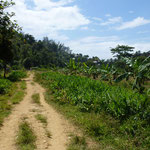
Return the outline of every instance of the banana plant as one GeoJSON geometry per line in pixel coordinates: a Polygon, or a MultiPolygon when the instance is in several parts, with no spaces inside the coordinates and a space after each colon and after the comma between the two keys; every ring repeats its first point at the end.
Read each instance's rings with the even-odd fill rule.
{"type": "Polygon", "coordinates": [[[78,60],[78,63],[75,62],[75,59],[70,59],[69,63],[67,64],[67,68],[71,75],[72,74],[80,74],[81,72],[81,64],[78,60]]]}
{"type": "Polygon", "coordinates": [[[117,73],[117,69],[114,68],[114,66],[110,66],[107,64],[106,66],[103,64],[100,70],[101,74],[101,79],[104,80],[109,81],[109,82],[111,85],[113,81],[116,77],[117,73]]]}
{"type": "Polygon", "coordinates": [[[83,63],[83,65],[82,69],[84,74],[89,77],[91,76],[94,78],[92,79],[97,79],[100,73],[100,69],[99,69],[94,66],[89,67],[85,64],[87,63],[83,63]]]}
{"type": "Polygon", "coordinates": [[[135,89],[137,89],[141,94],[144,90],[144,88],[142,84],[144,84],[144,83],[148,78],[149,80],[150,64],[150,56],[148,57],[143,61],[141,63],[139,59],[137,59],[135,60],[127,58],[123,59],[127,62],[126,63],[129,67],[129,69],[122,74],[116,78],[115,82],[119,82],[125,79],[128,80],[130,76],[131,77],[135,80],[134,81],[132,88],[135,89]]]}

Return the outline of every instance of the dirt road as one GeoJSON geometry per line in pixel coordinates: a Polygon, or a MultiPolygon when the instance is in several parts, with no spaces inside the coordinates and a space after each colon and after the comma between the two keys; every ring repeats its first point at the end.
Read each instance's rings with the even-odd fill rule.
{"type": "Polygon", "coordinates": [[[45,102],[43,94],[44,90],[40,85],[36,83],[32,84],[33,80],[33,74],[31,74],[29,78],[26,79],[27,87],[26,91],[26,95],[21,103],[14,107],[11,114],[8,118],[5,119],[3,126],[0,130],[0,150],[17,150],[16,141],[18,130],[19,125],[22,120],[26,118],[26,121],[29,122],[29,123],[37,137],[36,146],[37,144],[37,150],[66,150],[66,145],[69,139],[68,132],[69,134],[72,129],[72,128],[70,124],[59,114],[49,105],[45,102]],[[46,127],[35,118],[35,115],[39,113],[43,115],[47,118],[47,122],[48,122],[46,127]],[[40,100],[41,106],[37,104],[33,103],[32,98],[31,98],[34,93],[39,93],[40,95],[40,100]],[[46,135],[45,128],[51,133],[51,138],[50,138],[46,135]]]}

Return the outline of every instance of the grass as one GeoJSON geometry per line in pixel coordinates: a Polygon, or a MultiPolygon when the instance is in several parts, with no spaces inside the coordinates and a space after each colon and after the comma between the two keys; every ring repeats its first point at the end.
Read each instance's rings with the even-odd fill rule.
{"type": "Polygon", "coordinates": [[[49,73],[36,74],[36,78],[43,86],[47,88],[48,92],[46,94],[46,100],[48,103],[53,105],[62,113],[68,118],[69,118],[84,131],[85,135],[88,135],[95,139],[100,145],[100,149],[113,149],[122,150],[126,149],[137,150],[145,150],[150,149],[150,134],[149,117],[150,99],[146,95],[137,93],[134,91],[124,87],[115,85],[111,86],[106,83],[101,82],[90,79],[84,77],[74,76],[66,76],[59,73],[53,72],[47,72],[49,73]]]}
{"type": "Polygon", "coordinates": [[[77,136],[74,136],[72,137],[69,145],[68,146],[67,150],[89,150],[87,145],[86,140],[84,137],[82,137],[75,135],[77,136]]]}
{"type": "MultiPolygon", "coordinates": [[[[133,145],[133,142],[138,141],[138,139],[131,138],[129,135],[121,133],[120,128],[120,123],[109,115],[104,112],[102,112],[98,114],[93,112],[89,113],[85,112],[81,112],[77,106],[73,106],[69,104],[65,104],[57,103],[56,102],[52,96],[48,92],[46,93],[45,94],[45,98],[48,103],[52,105],[61,113],[68,119],[69,119],[77,126],[82,130],[85,136],[89,136],[96,141],[97,141],[97,147],[100,147],[96,150],[102,149],[106,150],[113,149],[122,150],[126,149],[133,150],[140,150],[143,148],[139,147],[139,148],[133,145]]],[[[70,146],[72,147],[68,150],[77,150],[74,148],[78,147],[76,148],[80,147],[76,145],[74,146],[70,146]]]]}
{"type": "Polygon", "coordinates": [[[31,85],[35,85],[35,83],[33,82],[31,82],[31,85]]]}
{"type": "Polygon", "coordinates": [[[36,116],[35,114],[35,118],[45,125],[47,125],[47,119],[44,115],[40,114],[37,114],[36,116]]]}
{"type": "MultiPolygon", "coordinates": [[[[35,118],[41,122],[45,127],[47,126],[47,119],[44,115],[40,114],[36,114],[38,115],[35,115],[35,118]]],[[[50,131],[47,130],[49,129],[45,128],[45,133],[48,138],[51,138],[52,136],[50,132],[50,131]]]]}
{"type": "Polygon", "coordinates": [[[14,94],[11,100],[12,105],[13,104],[17,104],[20,103],[20,102],[23,98],[25,94],[26,84],[26,82],[25,81],[21,81],[17,84],[19,84],[18,87],[19,87],[18,91],[14,94]]]}
{"type": "Polygon", "coordinates": [[[32,97],[33,102],[40,105],[40,97],[39,93],[35,93],[37,94],[33,94],[32,97]]]}
{"type": "Polygon", "coordinates": [[[21,89],[24,90],[28,87],[26,87],[26,82],[25,81],[21,81],[20,86],[21,89]]]}
{"type": "Polygon", "coordinates": [[[4,94],[0,94],[0,126],[2,126],[5,116],[6,118],[11,112],[11,110],[14,104],[18,104],[21,100],[22,101],[25,94],[26,82],[22,81],[19,82],[13,83],[12,84],[12,85],[8,93],[4,94]]]}
{"type": "Polygon", "coordinates": [[[19,131],[17,140],[17,144],[20,150],[34,150],[36,149],[35,140],[36,142],[36,137],[33,132],[31,128],[27,122],[23,121],[20,125],[19,127],[19,131]]]}

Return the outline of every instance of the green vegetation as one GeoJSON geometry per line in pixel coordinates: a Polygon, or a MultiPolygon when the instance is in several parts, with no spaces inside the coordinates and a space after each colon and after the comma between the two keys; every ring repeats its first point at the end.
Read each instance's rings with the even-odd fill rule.
{"type": "Polygon", "coordinates": [[[36,149],[35,140],[36,142],[36,137],[33,132],[31,128],[28,123],[24,121],[24,122],[20,124],[19,129],[19,131],[17,139],[17,144],[20,150],[32,150],[36,149]]]}
{"type": "Polygon", "coordinates": [[[9,7],[13,6],[15,4],[14,2],[5,0],[6,1],[1,0],[0,3],[0,60],[2,60],[3,67],[4,71],[4,76],[6,79],[7,64],[11,62],[13,58],[13,51],[12,53],[13,42],[12,40],[15,34],[19,29],[18,24],[14,21],[12,21],[12,17],[16,14],[8,12],[5,10],[9,7]]]}
{"type": "MultiPolygon", "coordinates": [[[[68,76],[60,73],[54,72],[46,72],[48,73],[36,74],[37,81],[41,83],[51,91],[54,97],[53,101],[57,102],[65,114],[70,117],[86,131],[90,135],[94,137],[105,147],[108,144],[117,149],[126,149],[124,148],[133,149],[145,149],[150,148],[149,138],[150,138],[149,132],[150,128],[149,123],[149,111],[150,101],[149,97],[145,94],[141,94],[134,91],[128,88],[121,86],[113,85],[111,86],[107,83],[101,81],[95,80],[85,77],[76,76],[70,75],[68,76]]],[[[51,99],[47,99],[48,103],[51,99]]]]}
{"type": "Polygon", "coordinates": [[[102,110],[104,110],[113,116],[122,121],[125,120],[131,116],[135,116],[138,112],[141,118],[148,121],[149,117],[147,113],[149,109],[147,107],[150,102],[147,95],[143,95],[127,89],[122,87],[123,88],[121,88],[117,86],[111,86],[106,83],[99,81],[90,79],[85,77],[75,76],[67,76],[59,73],[53,72],[49,72],[47,73],[42,73],[41,78],[45,80],[45,82],[49,87],[54,94],[56,98],[56,101],[60,101],[63,103],[69,103],[73,105],[78,105],[81,111],[89,112],[92,111],[99,112],[102,110]]]}
{"type": "Polygon", "coordinates": [[[87,145],[85,138],[77,136],[76,136],[72,137],[72,138],[68,148],[66,149],[69,150],[88,150],[87,145]]]}
{"type": "Polygon", "coordinates": [[[11,101],[13,105],[14,104],[18,104],[23,98],[25,94],[26,93],[22,90],[18,91],[17,92],[14,96],[13,96],[11,101]]]}
{"type": "Polygon", "coordinates": [[[13,82],[19,81],[23,78],[27,77],[27,73],[24,71],[12,71],[9,75],[8,79],[13,82]]]}
{"type": "Polygon", "coordinates": [[[26,82],[25,81],[21,81],[20,86],[21,89],[24,90],[28,87],[26,87],[26,82]]]}
{"type": "Polygon", "coordinates": [[[33,94],[32,97],[33,102],[40,105],[40,97],[39,93],[35,93],[37,94],[33,94]]]}
{"type": "Polygon", "coordinates": [[[33,82],[30,83],[33,85],[35,85],[35,83],[33,82]]]}
{"type": "MultiPolygon", "coordinates": [[[[25,92],[24,90],[26,89],[26,83],[25,81],[13,82],[9,81],[11,80],[7,80],[10,78],[6,79],[3,79],[1,76],[0,81],[0,126],[2,125],[4,118],[8,116],[10,114],[12,107],[13,104],[17,104],[23,99],[25,92]]],[[[22,77],[24,77],[23,75],[22,77]]]]}
{"type": "Polygon", "coordinates": [[[47,125],[47,119],[44,115],[40,114],[37,114],[35,117],[35,118],[45,125],[47,125]]]}
{"type": "Polygon", "coordinates": [[[9,92],[9,90],[12,84],[9,80],[5,79],[0,79],[0,94],[7,94],[5,93],[9,92]]]}

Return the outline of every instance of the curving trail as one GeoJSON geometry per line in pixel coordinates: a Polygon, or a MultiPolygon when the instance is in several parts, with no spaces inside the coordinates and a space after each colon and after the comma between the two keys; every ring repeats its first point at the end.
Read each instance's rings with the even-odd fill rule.
{"type": "Polygon", "coordinates": [[[29,78],[26,79],[27,86],[26,93],[27,93],[22,102],[15,107],[12,111],[11,115],[7,118],[5,120],[0,130],[0,150],[17,150],[16,141],[18,130],[19,125],[22,120],[25,119],[29,123],[37,137],[36,146],[37,144],[37,150],[66,150],[67,145],[69,138],[68,133],[73,132],[73,127],[59,114],[49,105],[45,102],[43,94],[45,91],[39,84],[35,83],[36,84],[31,84],[33,81],[33,74],[31,74],[29,78]],[[48,126],[44,127],[42,123],[35,119],[35,115],[39,113],[47,117],[47,125],[48,126]],[[38,105],[32,102],[32,95],[36,93],[40,93],[40,101],[41,105],[38,105]],[[48,138],[45,131],[45,128],[50,132],[51,134],[51,138],[48,138]]]}

